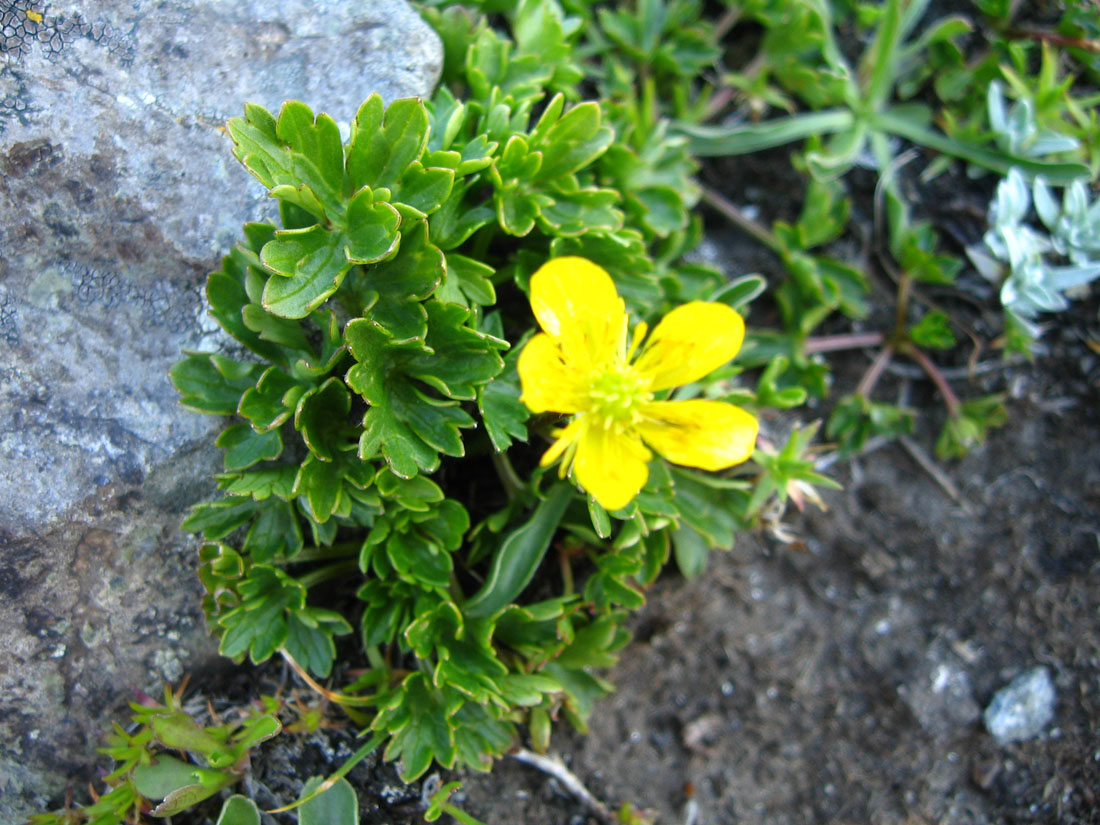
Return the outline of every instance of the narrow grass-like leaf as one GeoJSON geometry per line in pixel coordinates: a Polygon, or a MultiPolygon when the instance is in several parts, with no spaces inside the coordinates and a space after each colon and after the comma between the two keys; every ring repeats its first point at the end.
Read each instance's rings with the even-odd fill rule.
{"type": "Polygon", "coordinates": [[[572,485],[558,483],[539,504],[529,521],[511,533],[502,543],[495,556],[485,584],[463,605],[463,613],[472,618],[485,618],[514,601],[530,581],[542,560],[560,521],[574,495],[572,485]]]}
{"type": "Polygon", "coordinates": [[[711,126],[679,122],[673,125],[673,132],[688,136],[690,153],[698,157],[731,156],[761,151],[794,142],[815,135],[830,134],[852,128],[856,118],[848,109],[833,109],[823,111],[799,114],[755,124],[740,124],[728,126],[711,126]]]}

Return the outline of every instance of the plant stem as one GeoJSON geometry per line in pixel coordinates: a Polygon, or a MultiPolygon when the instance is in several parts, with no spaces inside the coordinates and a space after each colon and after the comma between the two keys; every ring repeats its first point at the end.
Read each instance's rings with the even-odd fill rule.
{"type": "Polygon", "coordinates": [[[309,573],[297,579],[300,584],[307,588],[329,579],[338,577],[353,571],[359,572],[358,560],[350,560],[325,566],[309,573]]]}
{"type": "Polygon", "coordinates": [[[559,559],[563,584],[563,595],[571,595],[574,591],[574,579],[570,559],[571,554],[567,548],[562,548],[559,552],[559,559]]]}
{"type": "Polygon", "coordinates": [[[309,675],[307,671],[284,649],[280,649],[281,654],[300,678],[313,690],[324,698],[341,706],[365,707],[377,704],[377,696],[353,696],[330,690],[321,685],[309,675]]]}
{"type": "Polygon", "coordinates": [[[897,340],[905,340],[908,315],[908,303],[911,284],[911,277],[905,272],[901,272],[897,282],[897,295],[895,307],[895,324],[894,335],[897,340]]]}
{"type": "Polygon", "coordinates": [[[856,393],[864,398],[869,398],[874,387],[892,358],[894,353],[893,346],[889,344],[883,347],[857,386],[856,393]]]}
{"type": "Polygon", "coordinates": [[[880,332],[869,332],[865,333],[855,333],[813,337],[807,338],[802,347],[804,354],[812,354],[879,346],[884,342],[885,338],[884,334],[880,332]]]}
{"type": "Polygon", "coordinates": [[[731,86],[721,86],[712,94],[707,102],[702,121],[707,122],[718,116],[732,100],[736,92],[731,86]]]}
{"type": "Polygon", "coordinates": [[[702,190],[703,201],[713,208],[741,229],[777,254],[782,255],[783,249],[776,237],[766,228],[761,224],[749,218],[731,202],[710,187],[704,186],[702,190]]]}
{"type": "Polygon", "coordinates": [[[942,396],[950,418],[957,418],[959,414],[960,401],[939,369],[928,357],[925,353],[916,347],[910,345],[905,348],[905,353],[917,363],[934,383],[942,396]]]}
{"type": "Polygon", "coordinates": [[[281,556],[273,560],[273,564],[290,564],[323,561],[359,555],[362,542],[346,541],[336,543],[329,547],[318,547],[304,548],[292,557],[281,556]]]}
{"type": "Polygon", "coordinates": [[[741,9],[738,4],[731,4],[727,10],[715,23],[712,29],[712,42],[717,45],[741,18],[741,9]]]}
{"type": "Polygon", "coordinates": [[[491,459],[508,497],[509,501],[513,500],[526,486],[519,477],[506,454],[506,453],[493,450],[491,454],[491,459]]]}
{"type": "Polygon", "coordinates": [[[1028,39],[1043,42],[1062,47],[1077,48],[1092,52],[1100,52],[1100,40],[1077,38],[1048,31],[1015,28],[1007,31],[1004,35],[1010,39],[1028,39]]]}

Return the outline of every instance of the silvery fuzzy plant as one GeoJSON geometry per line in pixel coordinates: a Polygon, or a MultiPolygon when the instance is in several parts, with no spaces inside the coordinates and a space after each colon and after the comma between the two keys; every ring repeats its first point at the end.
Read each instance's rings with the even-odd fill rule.
{"type": "Polygon", "coordinates": [[[1062,311],[1070,305],[1065,292],[1092,282],[1100,273],[1100,199],[1090,204],[1086,184],[1080,178],[1065,187],[1060,207],[1050,184],[1040,175],[1035,178],[1030,189],[1023,173],[1015,167],[999,185],[989,211],[989,227],[980,244],[973,245],[966,251],[983,277],[1000,284],[1000,297],[1012,325],[1037,338],[1038,330],[1033,321],[1040,313],[1062,311]],[[1032,207],[1032,197],[1036,211],[1045,231],[1026,221],[1032,207]],[[1070,264],[1060,264],[1051,260],[1055,255],[1068,260],[1070,264]]]}
{"type": "Polygon", "coordinates": [[[999,81],[991,81],[987,95],[987,108],[990,127],[997,145],[1001,150],[1023,157],[1041,159],[1053,154],[1075,151],[1081,144],[1077,139],[1050,129],[1044,129],[1038,123],[1032,102],[1024,97],[1016,101],[1010,108],[1006,107],[1004,95],[999,81]]]}
{"type": "MultiPolygon", "coordinates": [[[[1019,330],[1027,338],[1036,338],[1040,331],[1033,321],[1039,313],[1060,311],[1069,306],[1065,291],[1087,284],[1100,274],[1100,206],[1089,204],[1087,187],[1083,177],[1066,184],[1060,208],[1050,184],[1042,175],[1034,175],[1030,191],[1026,174],[1020,167],[1013,167],[999,185],[989,211],[989,227],[980,244],[971,245],[966,252],[983,277],[1001,285],[1000,295],[1010,329],[1019,330]],[[1031,211],[1032,200],[1045,232],[1024,221],[1031,211]],[[1069,266],[1050,261],[1052,254],[1070,260],[1069,266]]],[[[1044,158],[1052,154],[1073,151],[1081,144],[1074,138],[1039,126],[1030,100],[1020,99],[1008,108],[999,82],[990,83],[987,99],[990,127],[1000,148],[1028,158],[1044,158]]]]}

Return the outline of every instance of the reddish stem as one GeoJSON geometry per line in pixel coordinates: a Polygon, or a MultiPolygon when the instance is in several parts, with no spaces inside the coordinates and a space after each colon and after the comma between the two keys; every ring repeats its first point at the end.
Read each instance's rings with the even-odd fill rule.
{"type": "Polygon", "coordinates": [[[908,346],[905,351],[924,371],[936,386],[942,396],[949,415],[953,418],[957,418],[961,404],[959,399],[952,389],[940,370],[928,357],[922,350],[912,346],[908,346]]]}
{"type": "Polygon", "coordinates": [[[781,255],[783,251],[782,246],[771,232],[761,224],[748,217],[737,207],[733,203],[711,188],[704,186],[702,190],[702,200],[737,226],[774,252],[781,255]]]}
{"type": "Polygon", "coordinates": [[[882,332],[868,332],[866,333],[854,333],[815,337],[807,338],[802,347],[804,354],[823,353],[844,350],[880,346],[886,338],[882,332]]]}
{"type": "Polygon", "coordinates": [[[1054,32],[1026,29],[1012,29],[1007,32],[1007,37],[1014,39],[1029,39],[1052,44],[1058,46],[1083,49],[1092,52],[1100,52],[1100,40],[1077,38],[1059,34],[1054,32]]]}
{"type": "Polygon", "coordinates": [[[879,353],[861,380],[856,390],[857,394],[864,398],[868,398],[881,375],[893,357],[894,351],[892,346],[886,345],[879,353]]]}

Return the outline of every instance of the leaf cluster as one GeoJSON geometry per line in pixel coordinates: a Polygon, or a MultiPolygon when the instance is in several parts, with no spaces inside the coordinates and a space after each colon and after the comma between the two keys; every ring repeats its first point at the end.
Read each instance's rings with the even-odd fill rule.
{"type": "MultiPolygon", "coordinates": [[[[443,83],[430,100],[366,101],[347,128],[295,101],[273,114],[255,105],[228,124],[238,158],[279,204],[278,224],[252,224],[206,284],[211,313],[236,348],[187,354],[170,372],[183,404],[197,412],[231,418],[216,441],[225,454],[219,498],[195,506],[183,526],[203,536],[200,566],[206,616],[226,656],[260,662],[279,653],[317,678],[342,678],[348,661],[366,667],[365,675],[336,694],[357,723],[385,743],[385,754],[409,781],[436,764],[485,770],[526,729],[536,747],[547,747],[552,720],[563,718],[583,730],[594,703],[612,687],[594,671],[611,666],[628,637],[622,622],[671,556],[691,575],[703,569],[710,548],[727,548],[763,507],[747,479],[720,478],[655,463],[645,490],[624,509],[610,514],[568,482],[553,481],[534,465],[554,420],[532,419],[520,400],[515,356],[535,327],[524,297],[531,272],[552,256],[582,255],[607,269],[636,321],[651,321],[674,304],[704,298],[742,307],[763,289],[756,275],[729,284],[720,272],[683,258],[700,241],[700,223],[689,214],[700,193],[684,138],[670,137],[669,122],[644,105],[646,85],[612,96],[622,65],[678,78],[685,70],[681,57],[700,43],[697,3],[644,3],[631,13],[527,0],[492,5],[511,29],[500,31],[475,11],[439,3],[423,10],[446,45],[443,83]],[[600,102],[574,100],[581,77],[595,85],[600,102]],[[593,52],[588,20],[598,20],[606,42],[593,52]],[[687,26],[671,49],[664,35],[687,26]]],[[[731,394],[731,367],[683,393],[721,397],[731,394]]]]}
{"type": "Polygon", "coordinates": [[[112,758],[115,768],[103,778],[106,788],[90,805],[69,807],[60,811],[32,816],[29,822],[35,825],[133,825],[140,822],[143,814],[166,818],[193,807],[242,779],[249,771],[250,752],[263,742],[279,734],[283,728],[278,715],[282,708],[277,700],[237,709],[232,718],[201,726],[184,707],[182,700],[185,684],[175,691],[165,685],[163,703],[148,697],[131,704],[131,724],[125,728],[117,723],[100,752],[112,758]]]}
{"type": "MultiPolygon", "coordinates": [[[[762,27],[762,35],[750,38],[758,52],[745,69],[724,75],[726,121],[712,125],[678,114],[672,130],[687,137],[693,155],[736,156],[801,143],[791,162],[807,176],[803,213],[793,225],[778,220],[768,229],[713,196],[709,200],[778,256],[785,274],[773,290],[782,329],[755,331],[746,354],[746,364],[774,366],[777,356],[788,361],[783,383],[822,397],[829,392],[828,366],[821,353],[853,346],[877,346],[880,352],[855,393],[838,402],[826,430],[845,453],[861,447],[871,435],[901,434],[911,425],[911,411],[871,399],[876,381],[894,355],[910,355],[944,392],[948,429],[960,427],[960,407],[927,350],[953,350],[965,325],[931,301],[921,285],[947,291],[966,265],[929,219],[917,214],[899,171],[919,154],[904,147],[906,142],[932,155],[922,177],[928,180],[961,159],[971,175],[992,171],[1007,177],[998,192],[1011,192],[1027,212],[1025,181],[1037,181],[1036,199],[1042,198],[1049,239],[992,208],[986,249],[968,249],[984,275],[1002,285],[1008,350],[1026,350],[1037,329],[1029,321],[1036,313],[1066,306],[1062,291],[1094,278],[1085,249],[1067,240],[1089,236],[1084,180],[1096,169],[1095,95],[1077,83],[1065,53],[1050,45],[1067,41],[1066,26],[1095,24],[1095,12],[1065,13],[1060,33],[1014,27],[1012,19],[1021,4],[978,3],[982,17],[968,10],[925,22],[929,0],[888,0],[882,3],[757,0],[731,8],[733,40],[742,21],[762,27]],[[849,236],[849,173],[858,166],[875,170],[873,245],[895,292],[894,324],[878,333],[820,337],[820,328],[867,318],[871,268],[839,263],[828,254],[829,244],[849,236]],[[1057,268],[1042,256],[1055,249],[1073,265],[1057,268]],[[1060,210],[1049,191],[1051,186],[1067,187],[1060,210]],[[847,51],[850,43],[864,43],[860,55],[847,51]],[[771,109],[785,110],[775,117],[763,117],[771,109]]],[[[979,444],[986,427],[957,443],[979,444]]]]}

